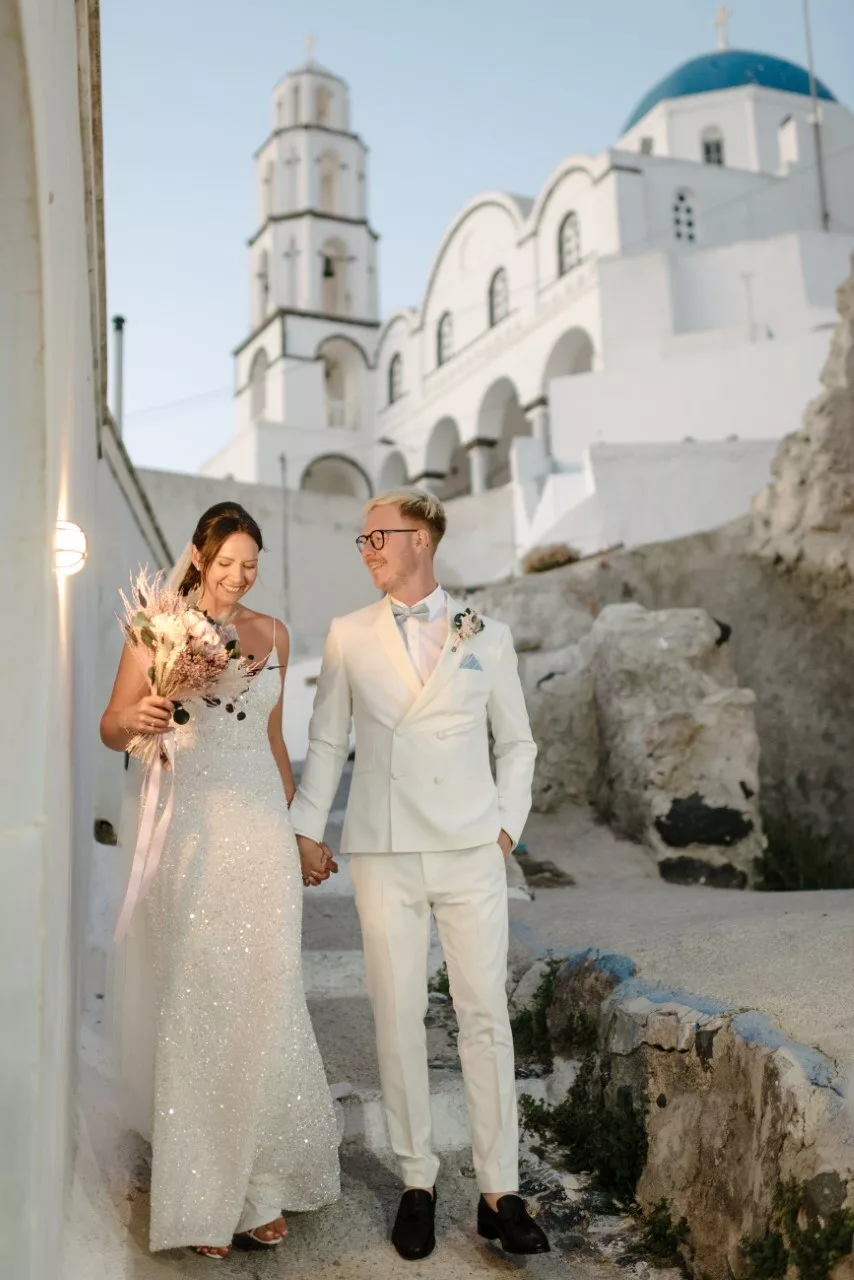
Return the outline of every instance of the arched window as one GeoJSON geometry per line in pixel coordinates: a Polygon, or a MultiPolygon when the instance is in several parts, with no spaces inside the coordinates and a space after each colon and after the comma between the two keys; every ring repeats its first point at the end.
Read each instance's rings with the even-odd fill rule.
{"type": "Polygon", "coordinates": [[[250,371],[250,408],[252,419],[257,420],[263,417],[266,409],[266,392],[267,358],[265,350],[260,348],[253,359],[250,371]]]}
{"type": "Polygon", "coordinates": [[[509,313],[509,285],[507,273],[504,268],[499,268],[494,274],[490,282],[489,291],[489,325],[493,327],[502,321],[509,313]]]}
{"type": "Polygon", "coordinates": [[[401,398],[403,391],[403,361],[400,353],[396,353],[391,359],[388,370],[388,402],[391,406],[401,398]]]}
{"type": "Polygon", "coordinates": [[[322,85],[317,87],[315,94],[315,110],[316,122],[321,125],[328,125],[329,121],[329,111],[331,100],[331,93],[327,87],[322,85]]]}
{"type": "Polygon", "coordinates": [[[581,260],[581,247],[579,223],[575,212],[568,212],[560,224],[558,236],[558,255],[559,275],[563,276],[578,266],[581,260]]]}
{"type": "Polygon", "coordinates": [[[692,243],[696,241],[696,221],[693,195],[688,189],[682,189],[677,192],[673,204],[673,219],[675,239],[692,243]]]}
{"type": "Polygon", "coordinates": [[[702,160],[707,164],[723,166],[725,162],[724,140],[721,130],[716,126],[710,126],[704,130],[701,136],[702,150],[702,160]]]}
{"type": "Polygon", "coordinates": [[[319,158],[319,176],[318,207],[321,212],[333,214],[339,212],[338,205],[338,187],[340,164],[337,153],[332,150],[326,150],[319,158]]]}
{"type": "Polygon", "coordinates": [[[453,353],[453,320],[450,312],[446,312],[440,317],[437,328],[437,365],[441,366],[449,360],[453,353]]]}

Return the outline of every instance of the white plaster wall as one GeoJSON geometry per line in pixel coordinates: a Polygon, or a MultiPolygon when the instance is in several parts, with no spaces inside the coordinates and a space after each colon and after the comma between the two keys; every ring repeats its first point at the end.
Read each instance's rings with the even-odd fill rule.
{"type": "Polygon", "coordinates": [[[96,485],[97,513],[92,535],[90,558],[85,573],[92,578],[97,593],[96,628],[96,662],[93,683],[94,715],[89,725],[90,741],[88,749],[96,761],[94,788],[94,816],[109,821],[117,828],[124,784],[124,756],[103,747],[99,739],[97,720],[109,699],[124,641],[118,622],[120,608],[119,589],[127,590],[131,579],[141,567],[146,567],[153,573],[169,567],[171,546],[166,545],[144,510],[132,477],[106,427],[102,434],[103,457],[98,466],[96,485]]]}
{"type": "Polygon", "coordinates": [[[550,413],[552,446],[557,460],[577,464],[590,444],[602,443],[678,442],[688,436],[698,440],[720,440],[734,433],[745,439],[778,439],[798,427],[805,404],[819,392],[818,378],[828,350],[829,336],[827,330],[803,334],[798,338],[759,342],[729,349],[724,360],[719,352],[705,351],[686,354],[677,359],[555,380],[551,385],[550,413]]]}
{"type": "Polygon", "coordinates": [[[514,570],[516,558],[513,485],[508,485],[480,495],[457,498],[445,504],[448,521],[447,530],[436,556],[436,577],[451,592],[460,587],[473,586],[511,576],[514,570]]]}
{"type": "MultiPolygon", "coordinates": [[[[709,530],[745,514],[752,498],[767,482],[778,442],[770,439],[688,443],[592,446],[586,461],[592,493],[564,511],[553,523],[538,517],[531,531],[528,547],[564,541],[586,555],[621,544],[629,548],[709,530]]],[[[554,512],[564,504],[565,492],[553,499],[548,490],[565,488],[563,476],[548,478],[542,506],[554,512]]]]}
{"type": "Polygon", "coordinates": [[[676,331],[690,331],[739,328],[749,341],[751,312],[755,335],[765,337],[769,328],[776,337],[791,337],[835,318],[835,288],[844,279],[854,242],[854,236],[819,232],[799,232],[752,242],[711,249],[672,259],[672,277],[676,331]]]}
{"type": "Polygon", "coordinates": [[[9,595],[15,602],[15,629],[25,654],[4,694],[10,732],[3,736],[0,765],[3,858],[0,862],[0,1052],[4,1070],[0,1100],[0,1274],[27,1280],[53,1280],[61,1269],[64,1205],[73,1148],[70,1099],[74,1087],[78,973],[81,961],[95,785],[100,645],[97,569],[115,531],[101,523],[116,475],[98,457],[103,258],[96,219],[100,159],[91,122],[99,107],[90,61],[90,36],[96,47],[97,21],[87,4],[70,5],[54,0],[0,0],[0,374],[6,419],[0,501],[7,543],[16,547],[9,563],[9,595]],[[57,517],[79,523],[90,538],[91,560],[76,577],[57,580],[53,570],[53,537],[57,517]]]}

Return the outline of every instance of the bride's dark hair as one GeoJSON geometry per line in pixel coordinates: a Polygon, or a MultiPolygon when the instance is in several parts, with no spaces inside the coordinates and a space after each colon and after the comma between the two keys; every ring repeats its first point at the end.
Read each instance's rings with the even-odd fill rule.
{"type": "Polygon", "coordinates": [[[235,533],[244,533],[254,540],[260,552],[263,548],[261,531],[256,521],[239,503],[227,501],[213,505],[201,516],[192,537],[192,543],[199,556],[201,569],[192,564],[188,568],[179,588],[179,594],[184,595],[201,586],[203,579],[225,541],[235,533]]]}

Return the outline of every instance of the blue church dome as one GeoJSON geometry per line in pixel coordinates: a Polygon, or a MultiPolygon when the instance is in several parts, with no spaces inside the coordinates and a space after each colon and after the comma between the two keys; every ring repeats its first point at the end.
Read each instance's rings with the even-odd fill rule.
{"type": "MultiPolygon", "coordinates": [[[[781,91],[810,96],[809,74],[805,68],[774,55],[735,49],[723,49],[693,59],[676,68],[655,85],[639,103],[625,125],[623,133],[629,130],[661,101],[687,96],[739,87],[753,84],[781,91]]],[[[816,79],[816,91],[819,98],[829,101],[836,101],[835,97],[823,83],[816,79]]]]}

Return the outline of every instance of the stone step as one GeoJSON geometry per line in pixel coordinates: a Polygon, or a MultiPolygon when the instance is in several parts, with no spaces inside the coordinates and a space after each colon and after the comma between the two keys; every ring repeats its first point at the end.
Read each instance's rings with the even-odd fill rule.
{"type": "MultiPolygon", "coordinates": [[[[304,951],[303,956],[303,980],[306,997],[310,999],[326,996],[337,998],[352,996],[367,997],[367,991],[364,958],[362,950],[325,951],[304,951]]],[[[428,955],[428,976],[432,977],[442,966],[444,959],[438,937],[434,934],[428,955]]]]}
{"type": "MultiPolygon", "coordinates": [[[[344,1143],[359,1143],[362,1148],[381,1156],[390,1152],[389,1138],[379,1089],[354,1087],[341,1082],[331,1086],[335,1098],[340,1132],[344,1143]]],[[[431,1072],[431,1110],[434,1148],[437,1152],[470,1149],[471,1137],[462,1076],[458,1073],[431,1072]]],[[[547,1081],[539,1079],[516,1081],[517,1098],[525,1093],[538,1100],[547,1100],[547,1081]]]]}

